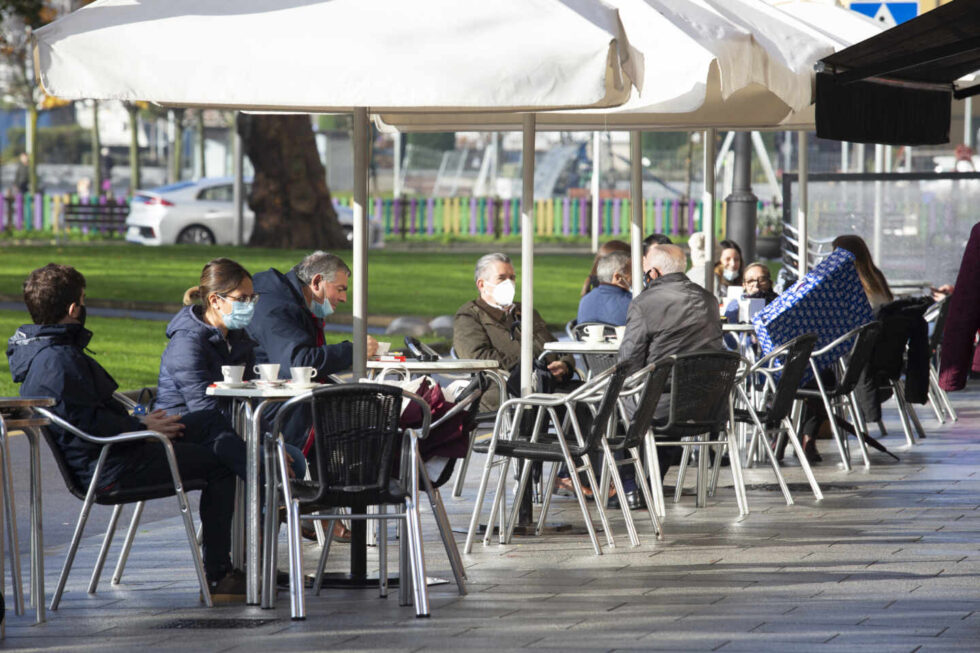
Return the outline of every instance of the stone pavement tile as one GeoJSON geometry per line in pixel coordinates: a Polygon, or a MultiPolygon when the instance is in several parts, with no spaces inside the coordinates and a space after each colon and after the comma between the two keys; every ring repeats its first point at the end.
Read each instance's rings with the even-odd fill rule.
{"type": "Polygon", "coordinates": [[[783,642],[769,640],[764,638],[753,640],[731,640],[716,650],[720,653],[784,653],[790,649],[793,653],[912,653],[914,647],[907,644],[851,644],[843,646],[835,645],[833,641],[819,644],[794,642],[790,648],[783,642]]]}

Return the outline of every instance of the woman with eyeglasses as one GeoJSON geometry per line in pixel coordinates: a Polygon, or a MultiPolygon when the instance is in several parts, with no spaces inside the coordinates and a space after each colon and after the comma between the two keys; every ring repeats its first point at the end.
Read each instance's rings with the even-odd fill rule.
{"type": "MultiPolygon", "coordinates": [[[[254,352],[255,343],[249,338],[244,329],[251,319],[259,295],[254,294],[251,276],[239,263],[227,258],[217,258],[207,263],[203,268],[198,285],[187,290],[184,296],[184,306],[168,324],[166,331],[169,342],[161,358],[157,395],[154,406],[173,415],[203,409],[217,409],[231,420],[232,403],[229,399],[206,395],[208,385],[223,379],[221,367],[227,365],[244,365],[246,379],[253,377],[254,352]]],[[[299,449],[287,445],[293,473],[301,477],[305,474],[305,460],[299,449]]]]}

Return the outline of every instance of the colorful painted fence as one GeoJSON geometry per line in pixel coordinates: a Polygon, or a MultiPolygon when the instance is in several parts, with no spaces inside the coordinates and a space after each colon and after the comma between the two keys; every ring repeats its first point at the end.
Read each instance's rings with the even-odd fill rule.
{"type": "MultiPolygon", "coordinates": [[[[0,199],[0,230],[7,231],[13,230],[28,231],[61,231],[64,227],[65,205],[105,206],[109,204],[128,206],[128,200],[124,198],[110,198],[103,196],[80,199],[76,194],[27,194],[3,195],[0,199]]],[[[121,228],[100,227],[99,231],[120,231],[121,228]]],[[[72,228],[87,232],[88,228],[80,226],[72,228]]]]}
{"type": "MultiPolygon", "coordinates": [[[[380,217],[387,236],[454,235],[465,236],[490,235],[501,236],[520,233],[520,203],[519,199],[422,197],[397,199],[371,198],[371,218],[380,217]]],[[[591,201],[587,198],[556,198],[536,201],[535,212],[536,234],[554,236],[585,236],[591,233],[591,201]]],[[[643,202],[643,233],[657,232],[672,235],[688,234],[702,229],[703,206],[700,201],[681,202],[673,200],[648,199],[643,202]]],[[[600,236],[628,236],[631,214],[630,199],[610,198],[600,202],[600,236]]],[[[716,206],[718,233],[724,232],[725,204],[720,200],[716,206]]],[[[335,199],[335,204],[349,206],[350,199],[335,199]]],[[[768,205],[759,202],[760,210],[768,205]]]]}

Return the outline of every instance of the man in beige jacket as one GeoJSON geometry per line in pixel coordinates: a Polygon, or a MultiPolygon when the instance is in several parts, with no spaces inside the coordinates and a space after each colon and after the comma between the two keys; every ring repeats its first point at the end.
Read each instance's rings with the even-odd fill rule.
{"type": "MultiPolygon", "coordinates": [[[[460,358],[497,360],[503,370],[511,370],[520,361],[520,327],[513,327],[522,317],[520,304],[514,302],[516,275],[509,257],[501,253],[491,253],[480,258],[475,267],[475,282],[480,296],[459,308],[454,318],[453,347],[460,358]]],[[[556,383],[561,384],[570,380],[574,369],[574,357],[549,355],[544,360],[556,383]]],[[[533,323],[534,357],[542,353],[544,343],[555,340],[538,312],[534,310],[533,323]]],[[[481,404],[481,410],[495,410],[500,402],[495,385],[489,390],[481,404]]]]}

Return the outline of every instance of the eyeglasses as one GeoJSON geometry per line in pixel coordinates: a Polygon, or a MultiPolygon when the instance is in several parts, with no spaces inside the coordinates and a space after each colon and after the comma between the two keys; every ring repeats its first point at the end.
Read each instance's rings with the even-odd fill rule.
{"type": "Polygon", "coordinates": [[[771,279],[768,277],[761,277],[763,278],[751,279],[744,279],[744,286],[757,285],[767,285],[771,284],[771,279]]]}
{"type": "Polygon", "coordinates": [[[218,294],[219,297],[228,301],[245,303],[246,304],[255,304],[259,299],[260,295],[258,294],[235,296],[218,294]]]}

